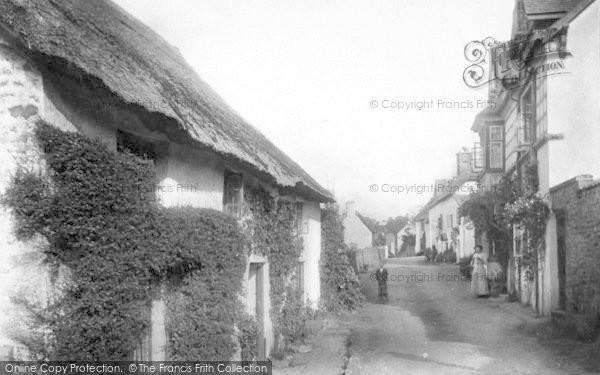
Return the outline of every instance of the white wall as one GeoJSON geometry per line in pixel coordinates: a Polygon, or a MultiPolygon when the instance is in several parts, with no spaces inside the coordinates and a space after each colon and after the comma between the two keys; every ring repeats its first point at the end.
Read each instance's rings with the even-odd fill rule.
{"type": "MultiPolygon", "coordinates": [[[[563,139],[549,141],[538,150],[540,190],[541,194],[547,194],[552,187],[578,175],[590,174],[596,176],[600,176],[600,84],[600,9],[599,2],[594,2],[570,23],[567,36],[567,50],[573,55],[565,60],[567,74],[547,77],[539,88],[547,88],[547,115],[546,124],[549,135],[561,135],[563,139]]],[[[539,276],[541,290],[539,312],[544,315],[548,315],[559,306],[559,296],[557,254],[556,219],[552,214],[547,224],[545,257],[542,261],[539,276]]]]}
{"type": "Polygon", "coordinates": [[[305,201],[303,205],[302,217],[304,221],[308,222],[308,232],[302,235],[304,247],[303,260],[304,258],[304,278],[305,282],[304,289],[307,300],[310,300],[314,308],[317,308],[320,297],[320,271],[319,264],[321,253],[321,211],[319,203],[305,201]]]}
{"type": "Polygon", "coordinates": [[[223,206],[224,172],[224,167],[222,162],[214,156],[204,153],[187,146],[175,144],[170,144],[166,165],[162,168],[163,173],[157,193],[163,205],[167,207],[180,206],[189,206],[201,208],[210,208],[221,211],[223,206]]]}
{"type": "Polygon", "coordinates": [[[421,248],[421,238],[423,235],[423,230],[424,222],[422,221],[415,221],[415,240],[416,238],[415,247],[415,254],[417,254],[424,249],[421,248]]]}
{"type": "MultiPolygon", "coordinates": [[[[41,73],[34,68],[34,64],[14,48],[9,37],[0,33],[0,141],[3,145],[0,149],[0,194],[4,194],[17,170],[21,168],[44,175],[46,170],[37,141],[34,135],[35,121],[43,119],[66,131],[78,131],[77,127],[67,119],[71,114],[61,112],[54,96],[49,94],[50,89],[46,87],[41,73]]],[[[47,265],[45,265],[43,252],[47,246],[47,241],[39,235],[27,241],[19,241],[14,235],[14,225],[12,213],[8,207],[0,206],[0,274],[0,346],[16,347],[18,358],[25,359],[27,354],[12,341],[4,328],[9,327],[18,327],[23,320],[17,307],[11,303],[10,297],[15,295],[28,298],[31,302],[43,305],[57,297],[51,285],[47,265]]],[[[114,133],[101,132],[96,135],[110,143],[114,138],[114,133]]],[[[67,277],[67,271],[63,267],[59,271],[59,283],[67,277]]],[[[91,125],[95,120],[82,117],[82,122],[91,125]]]]}
{"type": "Polygon", "coordinates": [[[570,23],[567,36],[567,49],[573,55],[565,61],[568,74],[560,76],[551,76],[547,78],[548,96],[548,133],[553,134],[563,134],[565,139],[552,141],[548,145],[548,160],[549,174],[541,189],[545,194],[549,188],[578,175],[589,174],[596,176],[600,175],[600,154],[599,150],[600,138],[600,42],[599,5],[596,1],[570,23]]]}
{"type": "Polygon", "coordinates": [[[435,245],[438,252],[442,252],[446,249],[441,247],[442,243],[435,238],[438,236],[438,230],[437,228],[439,215],[443,215],[443,224],[444,222],[443,232],[446,233],[448,240],[448,248],[451,244],[451,238],[452,228],[458,226],[458,219],[457,215],[458,209],[458,204],[452,195],[439,202],[434,206],[429,209],[429,217],[430,235],[432,239],[432,244],[435,245]],[[451,227],[448,226],[448,215],[452,215],[453,218],[452,227],[451,227]]]}
{"type": "Polygon", "coordinates": [[[344,243],[350,247],[353,243],[359,249],[367,248],[372,246],[372,233],[360,219],[360,218],[356,216],[356,211],[352,202],[348,202],[343,220],[344,232],[344,243]]]}

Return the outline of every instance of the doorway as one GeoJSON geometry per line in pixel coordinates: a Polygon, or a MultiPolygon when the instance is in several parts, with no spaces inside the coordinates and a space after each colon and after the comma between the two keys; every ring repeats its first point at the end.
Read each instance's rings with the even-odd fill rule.
{"type": "Polygon", "coordinates": [[[264,263],[251,263],[249,269],[249,289],[248,291],[250,303],[250,307],[256,318],[258,328],[257,337],[257,346],[258,360],[266,360],[266,341],[264,329],[265,325],[265,288],[264,283],[265,279],[264,270],[265,270],[264,263]]]}

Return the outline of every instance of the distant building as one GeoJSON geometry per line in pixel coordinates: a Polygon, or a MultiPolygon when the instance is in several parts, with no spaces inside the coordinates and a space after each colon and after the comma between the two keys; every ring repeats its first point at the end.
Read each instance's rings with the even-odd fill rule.
{"type": "Polygon", "coordinates": [[[356,203],[352,201],[347,202],[345,211],[342,215],[342,220],[344,227],[344,243],[349,246],[355,246],[359,249],[367,248],[373,246],[373,233],[364,217],[356,211],[356,203]]]}
{"type": "Polygon", "coordinates": [[[475,183],[477,176],[474,172],[472,151],[463,150],[456,154],[457,162],[456,176],[449,180],[436,179],[434,195],[414,218],[416,243],[415,248],[415,254],[435,246],[438,252],[442,252],[448,249],[454,250],[457,254],[457,260],[472,253],[474,245],[474,228],[467,218],[461,217],[459,210],[461,204],[468,200],[470,194],[475,192],[476,187],[475,183]]]}

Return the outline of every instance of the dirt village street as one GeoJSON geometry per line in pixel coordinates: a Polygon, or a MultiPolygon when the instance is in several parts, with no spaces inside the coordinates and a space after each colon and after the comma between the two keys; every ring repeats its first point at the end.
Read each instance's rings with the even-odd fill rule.
{"type": "Polygon", "coordinates": [[[328,322],[326,327],[311,341],[312,352],[293,357],[289,367],[274,366],[273,374],[339,374],[354,375],[399,374],[600,374],[600,364],[597,357],[597,344],[584,344],[555,331],[548,319],[537,317],[530,309],[519,304],[506,302],[503,298],[473,298],[469,293],[469,281],[461,279],[458,266],[426,263],[422,257],[390,259],[386,264],[389,274],[388,288],[389,298],[387,302],[379,300],[376,282],[370,272],[360,274],[367,300],[364,307],[357,313],[344,315],[328,322]]]}

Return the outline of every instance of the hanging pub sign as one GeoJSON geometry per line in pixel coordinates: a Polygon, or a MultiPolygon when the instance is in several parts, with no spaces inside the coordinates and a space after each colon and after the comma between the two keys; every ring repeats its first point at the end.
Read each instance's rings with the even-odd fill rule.
{"type": "Polygon", "coordinates": [[[497,42],[492,36],[479,41],[473,41],[465,46],[464,54],[470,65],[463,71],[463,79],[467,86],[474,88],[488,84],[492,84],[492,91],[510,90],[525,85],[533,76],[540,77],[566,73],[566,58],[570,55],[566,49],[567,33],[567,27],[559,29],[552,29],[536,30],[530,33],[522,34],[507,42],[497,42]]]}

